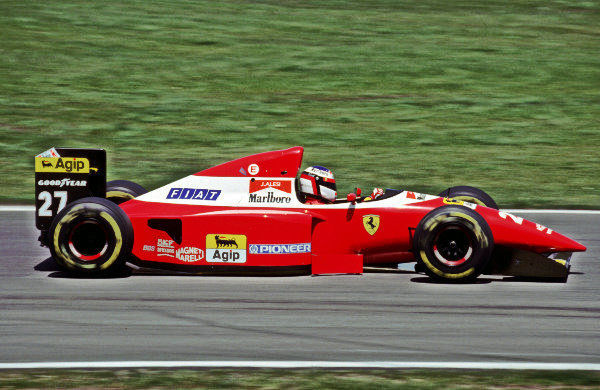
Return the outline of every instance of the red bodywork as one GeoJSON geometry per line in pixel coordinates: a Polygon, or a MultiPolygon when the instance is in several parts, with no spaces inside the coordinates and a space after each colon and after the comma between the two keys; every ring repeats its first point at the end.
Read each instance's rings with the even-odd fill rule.
{"type": "MultiPolygon", "coordinates": [[[[405,191],[382,200],[355,203],[343,201],[328,205],[303,205],[297,197],[295,182],[302,159],[303,147],[252,155],[207,169],[136,198],[120,205],[133,223],[134,235],[133,255],[144,265],[158,267],[168,265],[192,272],[209,266],[240,267],[285,267],[306,266],[313,274],[332,273],[361,273],[364,265],[414,261],[412,253],[412,233],[421,219],[431,210],[449,203],[447,199],[405,191]]],[[[492,231],[495,245],[539,253],[584,251],[585,247],[573,240],[540,225],[487,207],[471,205],[486,220],[492,231]]]]}

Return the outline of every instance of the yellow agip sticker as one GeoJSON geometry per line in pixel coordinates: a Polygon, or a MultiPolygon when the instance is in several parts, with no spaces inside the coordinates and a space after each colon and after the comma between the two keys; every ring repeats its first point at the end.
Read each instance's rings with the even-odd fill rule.
{"type": "Polygon", "coordinates": [[[247,245],[247,239],[245,235],[221,234],[208,234],[206,237],[206,261],[210,263],[246,263],[247,245]]]}
{"type": "Polygon", "coordinates": [[[70,173],[89,173],[90,167],[89,161],[87,158],[67,157],[35,157],[35,172],[47,172],[70,173]]]}

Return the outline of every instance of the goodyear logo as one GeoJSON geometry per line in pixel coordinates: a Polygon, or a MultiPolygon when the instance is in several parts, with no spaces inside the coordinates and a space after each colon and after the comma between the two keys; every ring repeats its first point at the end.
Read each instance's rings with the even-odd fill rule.
{"type": "Polygon", "coordinates": [[[85,158],[59,157],[41,157],[35,159],[35,172],[49,172],[72,173],[89,173],[90,169],[89,159],[85,158]]]}
{"type": "Polygon", "coordinates": [[[250,245],[249,250],[251,254],[288,254],[311,253],[311,243],[299,243],[297,244],[254,244],[250,245]]]}
{"type": "Polygon", "coordinates": [[[219,234],[208,234],[206,237],[206,261],[210,263],[246,263],[246,257],[247,239],[245,235],[219,234]]]}

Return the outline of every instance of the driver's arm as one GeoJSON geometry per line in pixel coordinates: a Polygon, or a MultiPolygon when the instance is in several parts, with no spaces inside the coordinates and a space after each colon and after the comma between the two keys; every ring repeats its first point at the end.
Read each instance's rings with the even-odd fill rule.
{"type": "Polygon", "coordinates": [[[368,196],[363,199],[363,202],[374,200],[375,200],[383,196],[384,192],[385,192],[384,189],[380,188],[374,188],[372,193],[368,196]]]}

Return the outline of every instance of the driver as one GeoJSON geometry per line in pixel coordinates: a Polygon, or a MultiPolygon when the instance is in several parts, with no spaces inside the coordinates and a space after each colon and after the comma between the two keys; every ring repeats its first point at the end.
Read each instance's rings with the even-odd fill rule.
{"type": "Polygon", "coordinates": [[[335,178],[331,170],[321,166],[310,166],[301,173],[299,181],[300,192],[305,196],[305,204],[324,204],[333,203],[336,199],[337,194],[335,178]]]}
{"type": "MultiPolygon", "coordinates": [[[[335,179],[331,170],[321,166],[312,166],[307,168],[301,173],[299,183],[300,193],[304,195],[305,199],[304,203],[317,205],[333,203],[336,199],[337,193],[335,179]]],[[[372,194],[361,200],[368,201],[375,200],[383,196],[385,191],[381,188],[374,188],[372,194]]],[[[357,188],[356,193],[354,199],[356,199],[356,195],[360,195],[360,190],[357,188]]]]}

